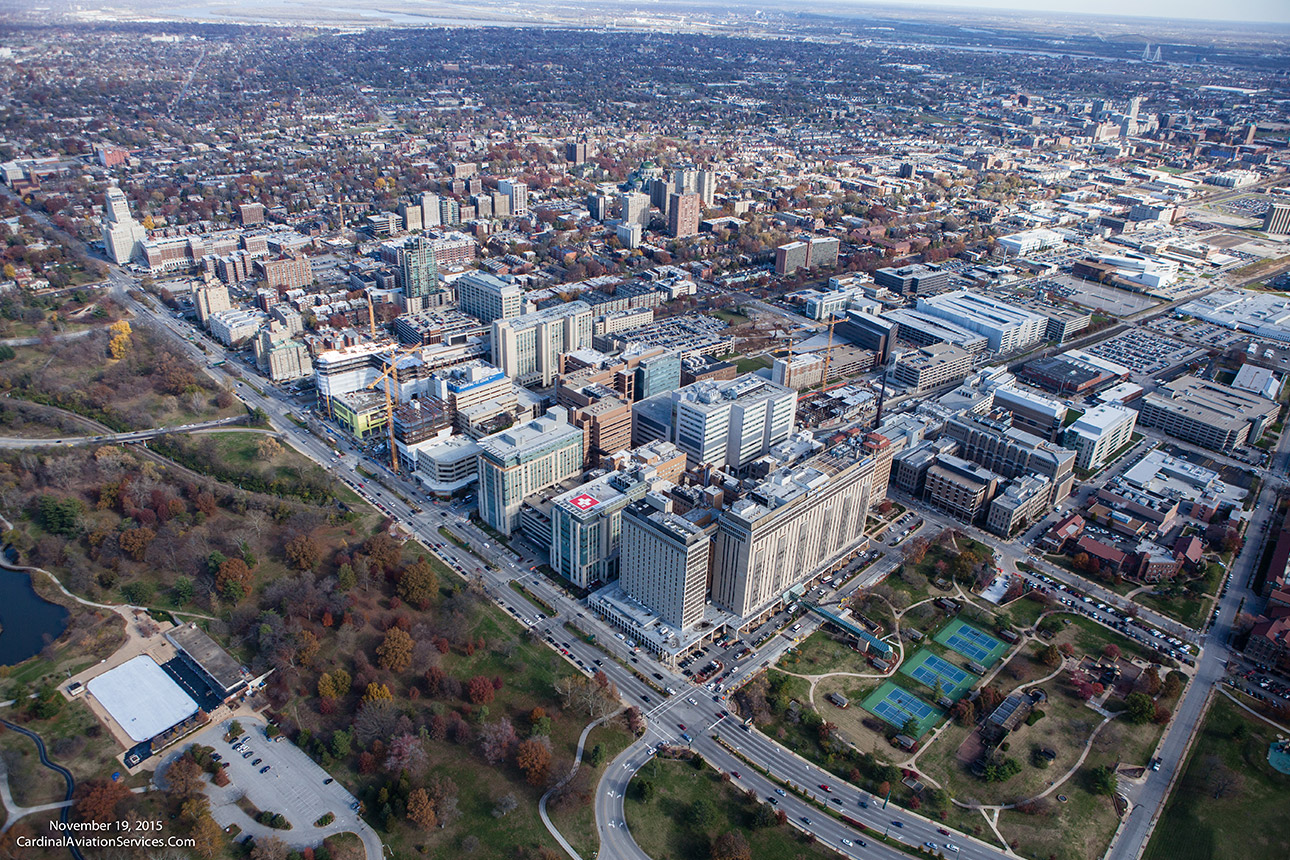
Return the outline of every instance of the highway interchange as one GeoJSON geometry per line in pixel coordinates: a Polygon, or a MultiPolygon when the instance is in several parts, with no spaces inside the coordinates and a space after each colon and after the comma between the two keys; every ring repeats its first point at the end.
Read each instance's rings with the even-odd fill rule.
{"type": "MultiPolygon", "coordinates": [[[[416,487],[362,457],[360,451],[329,440],[327,429],[288,393],[256,377],[253,382],[213,365],[207,351],[192,340],[193,328],[166,311],[126,294],[138,287],[133,278],[113,266],[109,276],[113,293],[143,323],[165,333],[215,380],[233,390],[249,408],[262,410],[282,438],[408,529],[465,577],[479,579],[490,596],[588,674],[601,668],[617,686],[625,704],[638,706],[649,718],[646,734],[609,764],[595,797],[602,858],[646,858],[625,825],[624,798],[630,779],[660,744],[689,746],[719,770],[739,774],[736,784],[786,812],[789,821],[845,856],[896,858],[901,852],[876,840],[874,830],[914,848],[932,842],[939,853],[964,858],[1001,858],[1011,852],[962,833],[946,833],[940,824],[894,806],[884,809],[880,801],[824,772],[731,715],[722,696],[630,649],[568,594],[532,570],[540,560],[535,552],[511,553],[471,523],[464,508],[418,500],[416,487]],[[557,613],[545,619],[508,584],[514,580],[557,613]],[[799,792],[866,826],[865,833],[816,809],[799,792]],[[597,635],[594,646],[565,629],[566,621],[597,635]],[[440,526],[472,547],[468,550],[443,539],[440,526]],[[380,469],[379,482],[358,472],[360,461],[366,470],[380,469]],[[670,685],[679,692],[671,697],[659,691],[670,685]]],[[[1113,860],[1135,860],[1140,856],[1212,689],[1223,679],[1228,633],[1259,556],[1260,541],[1289,458],[1286,434],[1275,451],[1253,513],[1246,546],[1232,563],[1232,586],[1220,602],[1217,621],[1206,634],[1194,631],[1140,607],[1139,617],[1179,639],[1201,647],[1193,683],[1188,686],[1158,751],[1163,766],[1128,791],[1133,806],[1107,856],[1113,860]]],[[[1021,562],[1109,607],[1125,605],[1125,599],[1039,558],[1027,546],[1061,515],[1057,512],[1007,544],[954,521],[914,500],[892,496],[924,519],[917,534],[931,536],[952,525],[997,548],[996,562],[1009,573],[1021,562]]],[[[785,635],[772,635],[757,647],[758,631],[708,653],[742,672],[733,683],[774,662],[794,642],[785,635]],[[747,645],[754,653],[740,661],[734,657],[747,645]]],[[[898,548],[879,545],[879,558],[823,601],[841,601],[892,570],[899,562],[898,548]]],[[[1135,459],[1150,440],[1146,440],[1104,475],[1079,487],[1068,509],[1094,492],[1100,483],[1135,459]]],[[[814,616],[805,616],[796,637],[805,637],[820,624],[814,616]]],[[[1080,608],[1102,623],[1116,624],[1115,618],[1088,606],[1080,608]]],[[[64,441],[130,441],[106,435],[64,441]]],[[[237,365],[239,356],[231,352],[222,357],[237,365]]],[[[791,621],[781,614],[770,625],[791,621]]],[[[145,437],[158,431],[122,435],[145,437]]]]}

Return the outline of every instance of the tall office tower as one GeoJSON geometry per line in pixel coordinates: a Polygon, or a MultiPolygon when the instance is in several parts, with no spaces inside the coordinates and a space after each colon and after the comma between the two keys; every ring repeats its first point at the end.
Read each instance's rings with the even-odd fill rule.
{"type": "Polygon", "coordinates": [[[193,291],[193,301],[200,322],[204,325],[212,314],[232,309],[227,287],[218,283],[208,283],[197,287],[193,291]]]}
{"type": "Polygon", "coordinates": [[[545,416],[479,439],[479,512],[484,521],[507,536],[518,527],[520,510],[525,498],[579,474],[583,460],[583,430],[569,423],[564,408],[554,407],[545,416]]]}
{"type": "Polygon", "coordinates": [[[668,351],[641,359],[635,370],[634,389],[635,400],[640,400],[673,391],[680,387],[681,371],[681,353],[677,351],[668,351]]]}
{"type": "Polygon", "coordinates": [[[476,210],[477,217],[482,218],[489,218],[494,215],[493,208],[493,198],[491,194],[484,194],[480,193],[472,196],[471,201],[476,210]]]}
{"type": "Polygon", "coordinates": [[[423,229],[423,212],[420,204],[402,200],[398,206],[398,212],[402,220],[402,226],[405,231],[417,231],[423,229]]]}
{"type": "Polygon", "coordinates": [[[476,317],[486,323],[501,319],[517,317],[522,314],[524,305],[523,290],[518,285],[485,272],[471,271],[456,281],[459,310],[476,317]]]}
{"type": "Polygon", "coordinates": [[[701,205],[699,196],[695,194],[672,194],[669,200],[668,224],[670,234],[676,238],[691,236],[698,233],[701,205]]]}
{"type": "Polygon", "coordinates": [[[671,196],[676,190],[674,185],[671,181],[661,178],[654,178],[649,181],[647,187],[650,205],[658,207],[666,217],[671,196]]]}
{"type": "Polygon", "coordinates": [[[520,180],[505,179],[498,182],[498,190],[509,198],[510,206],[510,213],[512,217],[520,218],[528,216],[528,187],[520,180]]]}
{"type": "Polygon", "coordinates": [[[1263,231],[1267,233],[1280,234],[1290,234],[1290,204],[1278,203],[1271,203],[1264,217],[1263,231]]]}
{"type": "Polygon", "coordinates": [[[681,629],[692,627],[703,618],[708,575],[711,538],[705,529],[671,512],[670,503],[660,496],[651,493],[645,500],[629,505],[623,513],[620,543],[621,588],[630,596],[655,610],[666,623],[681,629]]]}
{"type": "Polygon", "coordinates": [[[860,547],[870,506],[880,501],[872,494],[875,460],[861,445],[837,446],[803,464],[774,472],[746,497],[734,503],[720,518],[716,535],[712,592],[713,602],[746,619],[754,618],[784,596],[792,588],[806,582],[860,547]]]}
{"type": "Polygon", "coordinates": [[[1136,123],[1138,119],[1142,101],[1142,97],[1134,97],[1129,100],[1128,105],[1127,116],[1129,120],[1136,123]]]}
{"type": "Polygon", "coordinates": [[[695,192],[700,196],[704,208],[713,208],[715,204],[715,195],[716,181],[715,172],[710,169],[702,169],[697,172],[695,192]]]}
{"type": "Polygon", "coordinates": [[[432,192],[425,192],[421,195],[422,221],[423,229],[439,226],[442,222],[441,217],[440,197],[432,192]]]}
{"type": "Polygon", "coordinates": [[[456,199],[449,197],[441,197],[439,201],[440,207],[440,224],[443,226],[457,226],[461,224],[460,205],[456,199]]]}
{"type": "Polygon", "coordinates": [[[628,192],[619,195],[620,216],[622,221],[627,224],[636,224],[644,228],[648,226],[650,217],[649,213],[651,202],[650,196],[642,193],[634,192],[628,192]]]}
{"type": "Polygon", "coordinates": [[[587,196],[587,207],[591,218],[601,223],[609,218],[609,214],[610,198],[606,195],[601,193],[594,193],[587,196]]]}
{"type": "Polygon", "coordinates": [[[568,162],[575,165],[581,164],[587,161],[588,153],[588,145],[585,136],[575,141],[568,141],[565,145],[565,157],[568,162]]]}
{"type": "Polygon", "coordinates": [[[1099,120],[1107,113],[1107,103],[1105,99],[1099,99],[1094,101],[1092,111],[1092,119],[1099,120]]]}
{"type": "Polygon", "coordinates": [[[432,244],[422,236],[418,236],[398,249],[397,256],[401,284],[403,293],[405,313],[419,313],[426,310],[426,298],[438,289],[438,270],[432,244]]]}
{"type": "Polygon", "coordinates": [[[690,466],[712,465],[738,472],[792,434],[798,393],[754,374],[748,374],[731,380],[702,380],[682,388],[638,401],[633,408],[634,443],[641,444],[658,439],[674,442],[686,455],[690,466]]]}
{"type": "Polygon", "coordinates": [[[111,186],[106,193],[102,234],[105,251],[111,260],[119,264],[128,263],[138,252],[141,244],[147,237],[147,230],[131,216],[128,200],[119,187],[111,186]]]}
{"type": "Polygon", "coordinates": [[[493,320],[491,342],[493,364],[502,369],[507,376],[523,386],[537,384],[544,388],[551,386],[559,372],[561,354],[591,347],[593,311],[588,302],[577,300],[513,318],[493,320]]]}

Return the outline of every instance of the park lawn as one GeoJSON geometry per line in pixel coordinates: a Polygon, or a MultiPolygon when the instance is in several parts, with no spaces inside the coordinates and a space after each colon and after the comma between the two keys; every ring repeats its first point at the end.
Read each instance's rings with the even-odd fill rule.
{"type": "MultiPolygon", "coordinates": [[[[77,782],[96,777],[108,777],[114,772],[123,769],[115,757],[120,750],[110,733],[105,730],[81,698],[66,702],[58,714],[49,719],[41,720],[10,712],[5,717],[40,735],[44,741],[51,761],[68,768],[77,782]]],[[[63,800],[65,789],[64,781],[57,773],[40,765],[34,741],[16,732],[0,731],[0,749],[5,750],[9,767],[9,785],[19,805],[30,806],[63,800]]],[[[126,780],[132,785],[147,784],[147,774],[126,780]]]]}
{"type": "Polygon", "coordinates": [[[824,718],[835,725],[844,737],[860,750],[873,753],[877,757],[886,761],[901,760],[909,755],[898,748],[891,746],[883,732],[874,730],[864,723],[880,724],[881,720],[861,707],[861,702],[881,684],[881,679],[867,679],[839,676],[821,680],[815,687],[815,708],[824,718]],[[828,702],[827,696],[835,692],[845,696],[850,706],[844,710],[828,702]]]}
{"type": "Polygon", "coordinates": [[[1038,621],[1040,616],[1050,608],[1039,601],[1031,599],[1028,595],[1013,601],[1000,610],[1000,616],[1018,630],[1026,630],[1032,628],[1038,621]]]}
{"type": "Polygon", "coordinates": [[[712,316],[717,317],[725,321],[732,326],[737,326],[745,324],[751,321],[749,317],[736,311],[728,310],[718,310],[712,312],[712,316]]]}
{"type": "Polygon", "coordinates": [[[1101,655],[1103,648],[1108,644],[1115,644],[1124,655],[1133,656],[1151,662],[1159,660],[1159,655],[1141,644],[1103,626],[1091,619],[1074,613],[1054,613],[1053,617],[1071,620],[1064,631],[1058,633],[1051,641],[1058,645],[1069,640],[1077,650],[1077,657],[1080,652],[1095,657],[1101,655]]]}
{"type": "Polygon", "coordinates": [[[824,625],[782,656],[778,663],[784,670],[799,674],[816,675],[838,672],[866,673],[874,671],[868,664],[864,655],[851,648],[852,637],[833,633],[825,629],[828,625],[824,625]]]}
{"type": "Polygon", "coordinates": [[[731,830],[741,831],[750,844],[752,857],[812,860],[837,857],[831,849],[823,845],[806,843],[795,828],[783,825],[754,829],[751,822],[755,805],[744,798],[736,782],[726,782],[706,766],[698,772],[689,761],[655,760],[641,770],[629,788],[625,809],[628,827],[643,851],[655,860],[688,860],[709,856],[713,839],[731,830]],[[716,809],[714,820],[707,826],[696,825],[689,820],[690,808],[700,799],[712,800],[716,809]],[[640,802],[634,787],[641,774],[654,780],[657,794],[647,803],[640,802]]]}
{"type": "Polygon", "coordinates": [[[583,858],[594,858],[599,850],[598,832],[595,821],[595,792],[602,776],[611,761],[636,739],[619,721],[615,720],[597,727],[588,734],[584,749],[584,757],[580,767],[588,772],[586,785],[590,786],[590,793],[584,802],[574,801],[558,808],[548,805],[548,814],[557,828],[583,858]],[[598,767],[592,767],[586,758],[597,745],[603,745],[605,753],[602,762],[598,767]]]}
{"type": "MultiPolygon", "coordinates": [[[[1110,798],[1093,794],[1089,789],[1091,773],[1099,766],[1114,768],[1120,765],[1145,766],[1163,734],[1163,726],[1153,724],[1135,725],[1118,716],[1104,726],[1093,741],[1089,754],[1075,775],[1050,796],[1064,795],[1068,802],[1047,804],[1045,812],[1031,815],[1010,809],[1000,815],[1000,830],[1010,842],[1016,841],[1018,853],[1028,857],[1054,856],[1060,860],[1096,860],[1103,855],[1119,823],[1110,798]]],[[[1048,722],[1046,718],[1031,728],[1037,728],[1048,722]]],[[[1175,700],[1161,700],[1172,706],[1175,700]]]]}
{"type": "Polygon", "coordinates": [[[1040,686],[1049,694],[1049,701],[1038,708],[1046,715],[1030,727],[1023,723],[1006,738],[1010,748],[1001,754],[1018,760],[1022,771],[1005,782],[989,783],[974,776],[968,769],[968,763],[960,763],[955,756],[959,746],[970,733],[969,729],[955,724],[949,727],[919,759],[920,767],[959,800],[988,804],[1008,803],[1025,800],[1043,791],[1051,780],[1061,778],[1075,763],[1092,732],[1103,719],[1074,696],[1068,685],[1055,679],[1040,686]],[[1035,748],[1048,748],[1058,754],[1049,767],[1037,767],[1031,761],[1031,751],[1035,748]]]}
{"type": "Polygon", "coordinates": [[[735,361],[736,367],[740,374],[750,373],[763,368],[770,366],[772,362],[771,358],[764,355],[745,358],[740,358],[735,361]]]}
{"type": "Polygon", "coordinates": [[[1170,597],[1163,597],[1144,592],[1134,597],[1134,601],[1142,606],[1153,610],[1165,616],[1173,619],[1189,627],[1200,628],[1211,609],[1212,601],[1208,596],[1192,597],[1188,596],[1170,597]]]}
{"type": "Polygon", "coordinates": [[[1276,771],[1267,764],[1268,747],[1280,732],[1237,706],[1217,692],[1182,773],[1143,856],[1148,860],[1234,860],[1240,858],[1290,856],[1290,826],[1283,812],[1290,793],[1290,776],[1276,771]],[[1236,780],[1228,776],[1232,771],[1240,775],[1236,780]]]}
{"type": "MultiPolygon", "coordinates": [[[[150,446],[159,453],[196,472],[249,491],[271,494],[317,504],[331,504],[345,484],[316,463],[267,433],[227,431],[211,433],[176,434],[154,440],[150,446]]],[[[357,505],[357,495],[351,495],[357,505]]]]}

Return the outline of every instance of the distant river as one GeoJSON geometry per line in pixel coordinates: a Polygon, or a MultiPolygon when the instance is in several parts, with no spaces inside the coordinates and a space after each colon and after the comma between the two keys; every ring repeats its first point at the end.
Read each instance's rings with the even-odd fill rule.
{"type": "Polygon", "coordinates": [[[27,572],[0,570],[0,665],[14,665],[36,655],[49,643],[61,636],[67,626],[69,612],[64,607],[44,600],[33,589],[31,577],[27,572]]]}

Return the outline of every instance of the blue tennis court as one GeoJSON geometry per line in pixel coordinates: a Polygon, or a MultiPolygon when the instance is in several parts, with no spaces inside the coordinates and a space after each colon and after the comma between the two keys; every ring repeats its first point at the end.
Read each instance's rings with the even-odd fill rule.
{"type": "Polygon", "coordinates": [[[903,728],[911,718],[918,724],[917,736],[922,737],[943,714],[943,712],[888,680],[864,700],[862,707],[896,728],[903,728]]]}
{"type": "Polygon", "coordinates": [[[1000,640],[958,619],[954,619],[934,637],[934,641],[944,645],[973,661],[988,667],[1000,658],[1007,650],[1007,645],[1000,640]]]}
{"type": "Polygon", "coordinates": [[[943,694],[953,699],[972,687],[974,679],[969,673],[936,655],[929,649],[923,648],[899,667],[901,672],[910,676],[930,689],[934,689],[939,681],[943,694]]]}

